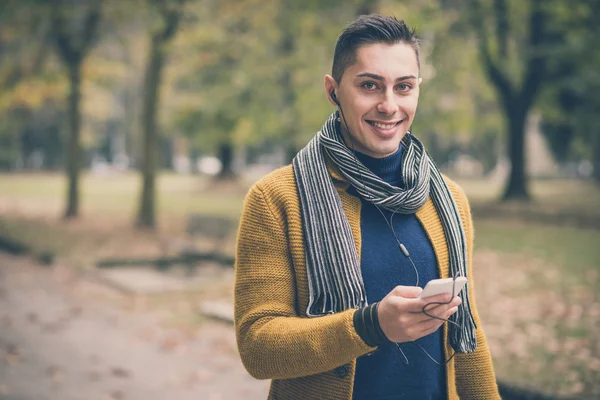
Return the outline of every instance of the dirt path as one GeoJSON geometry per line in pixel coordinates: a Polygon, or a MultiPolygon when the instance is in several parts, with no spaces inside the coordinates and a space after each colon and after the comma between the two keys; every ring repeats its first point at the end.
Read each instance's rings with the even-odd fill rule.
{"type": "Polygon", "coordinates": [[[194,331],[173,328],[163,325],[164,316],[157,312],[141,309],[118,293],[75,275],[67,269],[58,267],[50,268],[41,267],[26,259],[13,257],[0,253],[0,400],[143,400],[166,399],[183,400],[266,399],[269,382],[255,380],[246,373],[236,353],[234,333],[231,327],[217,322],[206,322],[194,331]]]}

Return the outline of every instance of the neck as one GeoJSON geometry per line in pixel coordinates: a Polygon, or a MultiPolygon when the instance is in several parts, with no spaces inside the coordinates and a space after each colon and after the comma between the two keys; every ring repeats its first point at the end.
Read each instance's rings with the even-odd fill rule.
{"type": "Polygon", "coordinates": [[[367,168],[384,181],[397,187],[402,181],[402,155],[403,149],[400,145],[396,152],[383,158],[376,158],[357,151],[356,156],[367,168]]]}

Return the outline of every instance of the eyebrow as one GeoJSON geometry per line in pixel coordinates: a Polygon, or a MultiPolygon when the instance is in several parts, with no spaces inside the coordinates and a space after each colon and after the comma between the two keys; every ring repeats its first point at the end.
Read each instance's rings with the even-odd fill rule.
{"type": "MultiPolygon", "coordinates": [[[[371,78],[375,80],[384,81],[385,79],[384,77],[371,73],[366,72],[356,75],[356,77],[367,77],[371,78]]],[[[396,79],[396,82],[402,81],[410,79],[417,79],[417,77],[413,75],[406,75],[408,76],[403,76],[396,79]]]]}

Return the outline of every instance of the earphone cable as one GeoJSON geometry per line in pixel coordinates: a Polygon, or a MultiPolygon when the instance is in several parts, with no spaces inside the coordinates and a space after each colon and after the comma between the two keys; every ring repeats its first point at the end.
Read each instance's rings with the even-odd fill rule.
{"type": "MultiPolygon", "coordinates": [[[[419,275],[418,270],[411,257],[410,254],[399,240],[393,226],[393,217],[397,212],[393,211],[389,223],[383,212],[374,202],[371,202],[380,213],[391,231],[401,251],[410,262],[416,274],[416,286],[418,286],[419,280],[419,275]]],[[[454,321],[429,314],[426,309],[432,305],[445,305],[451,302],[455,295],[455,284],[453,284],[452,296],[448,302],[431,302],[426,304],[422,309],[422,313],[431,318],[454,324],[456,326],[460,329],[462,329],[462,327],[454,321]]],[[[356,150],[354,146],[354,142],[351,134],[348,134],[351,146],[356,168],[360,178],[360,182],[364,190],[366,187],[362,173],[359,167],[359,161],[356,155],[356,150]]],[[[456,354],[454,350],[452,356],[443,363],[441,363],[436,360],[418,343],[416,341],[408,342],[416,345],[426,354],[428,358],[436,364],[441,366],[446,365],[453,359],[456,354]]],[[[338,99],[334,97],[336,103],[340,109],[340,113],[349,133],[350,131],[341,104],[336,100],[338,99]]],[[[400,343],[394,342],[404,359],[404,364],[409,365],[409,361],[406,355],[400,346],[400,343]]],[[[456,273],[453,278],[454,282],[457,277],[456,273]]],[[[365,190],[365,194],[369,191],[365,190]]]]}

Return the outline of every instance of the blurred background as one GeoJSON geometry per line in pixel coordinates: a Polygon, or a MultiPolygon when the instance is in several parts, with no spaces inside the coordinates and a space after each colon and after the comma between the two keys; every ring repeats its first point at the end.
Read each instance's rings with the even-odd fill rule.
{"type": "Polygon", "coordinates": [[[413,130],[444,172],[462,184],[471,201],[476,229],[474,264],[478,303],[504,398],[600,399],[600,92],[599,1],[578,0],[329,0],[1,0],[0,5],[0,381],[0,399],[266,399],[268,382],[254,380],[245,372],[237,355],[231,319],[235,235],[245,193],[258,178],[291,161],[333,110],[325,96],[322,77],[330,71],[335,42],[343,27],[359,15],[376,12],[404,19],[422,37],[421,98],[413,130]]]}

